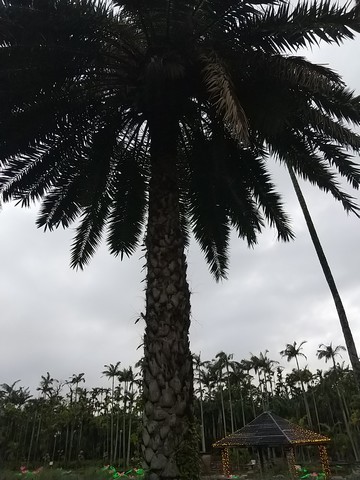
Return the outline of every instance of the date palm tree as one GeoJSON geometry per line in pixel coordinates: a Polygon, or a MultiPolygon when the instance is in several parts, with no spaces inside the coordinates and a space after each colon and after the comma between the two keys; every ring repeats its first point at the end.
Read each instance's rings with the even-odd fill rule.
{"type": "Polygon", "coordinates": [[[323,42],[338,44],[360,30],[358,10],[326,0],[294,3],[266,0],[166,0],[0,0],[0,166],[0,190],[3,202],[15,200],[25,207],[40,201],[39,227],[51,229],[78,221],[72,251],[71,266],[83,268],[89,261],[106,232],[109,251],[115,255],[131,255],[141,240],[146,226],[147,275],[144,350],[144,409],[143,456],[152,480],[196,476],[197,460],[189,461],[184,452],[196,452],[193,434],[193,377],[188,335],[190,323],[190,294],[187,282],[185,248],[192,230],[216,279],[226,277],[230,229],[253,246],[267,222],[277,229],[279,239],[290,240],[293,235],[279,195],[266,168],[270,153],[341,202],[346,211],[356,211],[355,201],[342,191],[333,170],[358,189],[360,174],[345,149],[360,150],[360,138],[344,122],[360,123],[360,103],[335,72],[293,54],[299,49],[323,42]]]}

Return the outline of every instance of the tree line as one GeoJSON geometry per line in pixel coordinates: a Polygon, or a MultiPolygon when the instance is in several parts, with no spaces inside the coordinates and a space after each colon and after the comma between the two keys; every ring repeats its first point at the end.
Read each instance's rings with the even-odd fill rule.
{"type": "MultiPolygon", "coordinates": [[[[234,355],[220,351],[213,360],[204,360],[198,355],[193,355],[195,378],[194,401],[199,437],[199,451],[209,452],[214,441],[241,428],[263,411],[269,410],[295,423],[331,437],[330,453],[335,460],[358,461],[360,457],[360,399],[355,386],[353,372],[343,361],[339,362],[341,353],[345,348],[341,346],[320,345],[316,356],[330,363],[330,369],[312,371],[303,363],[307,358],[303,351],[304,342],[295,342],[286,346],[281,352],[282,357],[294,365],[291,371],[270,358],[268,350],[239,361],[234,359],[234,355]]],[[[120,369],[120,363],[105,365],[101,374],[109,379],[109,387],[85,388],[85,373],[73,374],[66,382],[60,382],[47,373],[41,376],[36,395],[29,388],[21,386],[19,379],[11,385],[5,383],[0,386],[0,462],[6,464],[34,466],[50,462],[60,466],[76,466],[88,461],[107,464],[111,462],[124,468],[141,463],[140,441],[142,432],[142,418],[143,402],[140,360],[134,367],[120,369]]]]}

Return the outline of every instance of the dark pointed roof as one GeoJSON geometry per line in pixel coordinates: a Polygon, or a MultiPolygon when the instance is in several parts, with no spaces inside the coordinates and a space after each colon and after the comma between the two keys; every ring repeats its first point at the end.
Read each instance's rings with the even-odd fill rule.
{"type": "Polygon", "coordinates": [[[329,442],[330,438],[311,431],[290,423],[286,420],[270,412],[264,412],[248,424],[241,429],[233,433],[214,443],[213,446],[217,448],[228,447],[272,446],[309,445],[316,444],[320,445],[329,442]]]}

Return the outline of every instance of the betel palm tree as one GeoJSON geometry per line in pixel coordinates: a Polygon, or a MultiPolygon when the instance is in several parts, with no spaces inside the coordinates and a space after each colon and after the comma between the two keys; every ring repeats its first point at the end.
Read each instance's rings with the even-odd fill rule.
{"type": "Polygon", "coordinates": [[[309,426],[312,427],[312,420],[309,406],[306,395],[303,378],[301,374],[298,358],[300,356],[307,359],[306,355],[301,351],[303,346],[307,341],[302,341],[298,346],[296,341],[291,344],[287,344],[284,350],[280,351],[280,355],[286,358],[289,363],[294,358],[296,363],[297,368],[297,372],[300,383],[307,417],[309,426]]]}
{"type": "Polygon", "coordinates": [[[233,354],[228,355],[222,351],[215,355],[216,360],[217,358],[216,364],[216,368],[218,369],[221,379],[223,379],[223,368],[226,372],[225,380],[226,382],[229,399],[230,422],[231,426],[231,433],[234,433],[234,418],[233,409],[232,396],[230,380],[230,372],[229,368],[233,359],[233,354]]]}
{"type": "Polygon", "coordinates": [[[317,351],[317,355],[318,359],[323,359],[324,357],[326,364],[330,359],[332,362],[334,371],[336,371],[336,364],[335,359],[336,355],[341,357],[341,351],[346,351],[345,347],[341,345],[338,345],[335,347],[332,346],[332,342],[331,341],[329,345],[321,344],[320,343],[319,348],[317,351]]]}
{"type": "Polygon", "coordinates": [[[348,351],[349,358],[352,366],[355,380],[358,390],[360,390],[360,362],[356,347],[346,313],[345,309],[334,278],[312,219],[307,205],[294,171],[290,165],[289,167],[289,172],[292,183],[301,208],[303,213],[306,224],[313,244],[322,269],[327,283],[331,292],[342,330],[348,351]]]}
{"type": "MultiPolygon", "coordinates": [[[[347,408],[346,401],[339,388],[339,374],[341,370],[340,366],[337,370],[335,359],[337,355],[341,356],[340,351],[344,351],[345,347],[339,345],[334,348],[331,341],[330,345],[320,344],[317,353],[317,357],[320,359],[325,359],[326,364],[330,360],[332,360],[333,366],[333,372],[332,370],[333,378],[330,384],[334,385],[336,390],[344,424],[356,461],[360,459],[358,448],[354,440],[353,435],[351,428],[349,416],[347,413],[347,408]]],[[[356,374],[355,377],[356,380],[356,374]]]]}
{"type": "Polygon", "coordinates": [[[114,446],[114,399],[115,383],[115,379],[118,378],[121,372],[119,367],[121,363],[119,360],[115,365],[111,364],[107,365],[104,365],[105,369],[102,373],[106,377],[111,380],[111,414],[110,437],[110,463],[112,463],[115,455],[114,446]]]}
{"type": "Polygon", "coordinates": [[[204,419],[203,402],[203,380],[202,382],[203,372],[202,368],[204,364],[201,360],[201,353],[198,355],[192,354],[194,370],[197,373],[194,375],[194,379],[197,383],[199,387],[199,394],[200,416],[201,442],[201,447],[202,447],[201,451],[204,453],[206,452],[205,435],[204,419]]]}
{"type": "Polygon", "coordinates": [[[120,256],[132,254],[141,240],[146,222],[147,275],[144,350],[144,460],[155,478],[177,478],[198,462],[180,461],[189,445],[192,420],[192,362],[189,348],[190,300],[184,251],[191,228],[216,279],[226,276],[230,231],[232,227],[250,245],[254,245],[266,221],[277,228],[279,239],[288,240],[294,236],[266,166],[270,153],[341,202],[347,212],[358,209],[351,198],[340,190],[334,170],[358,189],[360,174],[344,149],[360,150],[360,139],[344,122],[360,123],[360,101],[345,86],[340,77],[329,69],[293,55],[298,49],[319,43],[340,43],[360,30],[357,10],[325,0],[293,4],[272,0],[180,0],[1,0],[0,15],[0,105],[1,201],[18,200],[24,206],[41,201],[38,226],[51,229],[78,221],[72,252],[72,265],[82,268],[88,263],[106,230],[110,252],[120,256]]]}

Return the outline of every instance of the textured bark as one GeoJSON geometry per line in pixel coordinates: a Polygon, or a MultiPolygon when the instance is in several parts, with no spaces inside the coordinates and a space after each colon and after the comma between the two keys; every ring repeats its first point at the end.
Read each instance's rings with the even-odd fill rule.
{"type": "Polygon", "coordinates": [[[315,249],[325,277],[332,295],[338,315],[343,333],[349,357],[353,370],[355,380],[358,390],[360,390],[360,363],[355,344],[343,304],[334,279],[322,247],[302,193],[294,172],[290,166],[288,168],[293,185],[300,205],[315,249]]]}
{"type": "Polygon", "coordinates": [[[163,119],[161,124],[154,121],[148,121],[151,138],[151,178],[149,190],[149,212],[146,242],[147,252],[146,323],[144,341],[144,403],[143,454],[145,465],[149,470],[149,480],[181,479],[177,457],[182,448],[189,426],[192,422],[193,382],[192,360],[189,345],[188,335],[190,323],[190,295],[186,277],[186,264],[182,231],[180,225],[176,166],[177,126],[163,119]]]}

